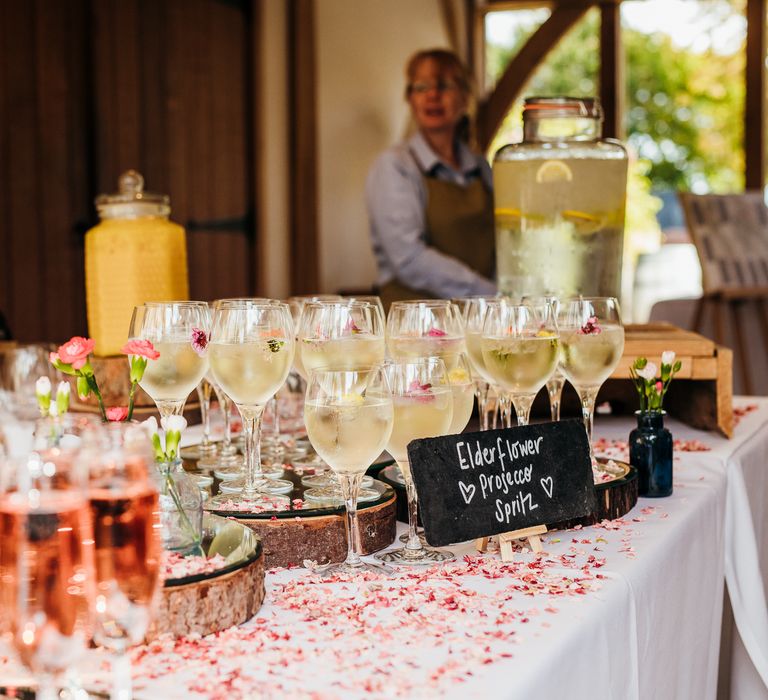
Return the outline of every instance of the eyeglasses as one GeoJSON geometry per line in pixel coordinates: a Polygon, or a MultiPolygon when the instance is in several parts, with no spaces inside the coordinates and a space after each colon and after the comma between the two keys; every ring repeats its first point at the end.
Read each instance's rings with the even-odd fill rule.
{"type": "Polygon", "coordinates": [[[448,80],[440,80],[436,82],[416,82],[411,84],[408,89],[409,93],[414,93],[422,95],[427,93],[434,89],[441,93],[451,91],[458,90],[459,86],[456,82],[448,80]]]}

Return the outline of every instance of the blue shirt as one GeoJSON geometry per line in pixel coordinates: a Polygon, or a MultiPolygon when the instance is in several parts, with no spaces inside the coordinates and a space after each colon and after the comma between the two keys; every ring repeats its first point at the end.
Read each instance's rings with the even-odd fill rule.
{"type": "Polygon", "coordinates": [[[369,173],[366,185],[366,196],[372,245],[378,268],[378,285],[382,286],[396,278],[408,287],[429,292],[441,298],[494,294],[497,290],[494,282],[479,274],[458,259],[444,254],[428,245],[426,237],[426,218],[427,196],[422,173],[409,150],[414,153],[425,173],[438,179],[466,186],[480,177],[490,191],[492,184],[491,169],[483,156],[473,153],[465,143],[458,144],[458,170],[444,162],[433,152],[422,133],[418,132],[406,142],[398,144],[381,154],[374,163],[369,173]]]}

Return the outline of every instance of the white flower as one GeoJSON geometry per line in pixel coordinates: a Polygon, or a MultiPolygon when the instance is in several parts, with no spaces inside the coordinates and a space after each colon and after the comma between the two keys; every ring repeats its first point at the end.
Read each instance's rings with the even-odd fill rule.
{"type": "Polygon", "coordinates": [[[69,396],[71,389],[70,384],[66,381],[61,381],[57,386],[57,397],[62,396],[69,396]]]}
{"type": "Polygon", "coordinates": [[[46,376],[42,376],[37,379],[35,386],[36,394],[39,396],[49,396],[51,391],[51,383],[50,379],[46,376]]]}
{"type": "Polygon", "coordinates": [[[182,416],[174,415],[161,418],[161,427],[167,432],[181,432],[187,427],[187,420],[182,416]]]}
{"type": "Polygon", "coordinates": [[[151,440],[154,435],[158,434],[158,424],[157,420],[153,415],[151,417],[142,422],[141,425],[146,431],[151,440]]]}
{"type": "Polygon", "coordinates": [[[662,365],[666,365],[670,366],[674,363],[676,355],[674,351],[666,351],[662,353],[661,361],[662,365]]]}
{"type": "Polygon", "coordinates": [[[636,370],[639,377],[649,381],[655,379],[658,369],[655,363],[648,362],[644,368],[636,370]]]}

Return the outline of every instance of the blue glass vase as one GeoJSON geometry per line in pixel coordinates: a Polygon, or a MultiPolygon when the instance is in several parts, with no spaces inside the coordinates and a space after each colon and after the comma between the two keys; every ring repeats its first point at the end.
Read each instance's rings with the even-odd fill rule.
{"type": "Polygon", "coordinates": [[[637,428],[631,431],[629,439],[630,463],[638,470],[639,488],[639,495],[647,497],[663,497],[671,495],[673,490],[673,441],[671,433],[663,425],[664,411],[639,411],[635,414],[637,418],[637,428]]]}

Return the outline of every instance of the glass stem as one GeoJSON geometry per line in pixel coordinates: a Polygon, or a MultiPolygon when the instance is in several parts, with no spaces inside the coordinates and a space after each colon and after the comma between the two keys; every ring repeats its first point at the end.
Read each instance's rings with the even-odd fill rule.
{"type": "Polygon", "coordinates": [[[203,428],[203,433],[201,446],[206,449],[211,445],[210,434],[210,405],[212,386],[207,380],[203,379],[197,388],[197,391],[200,402],[201,419],[203,428]]]}
{"type": "Polygon", "coordinates": [[[500,413],[502,425],[503,428],[508,428],[512,427],[512,400],[510,395],[506,392],[499,390],[499,396],[498,400],[500,409],[500,413]]]}
{"type": "Polygon", "coordinates": [[[518,426],[527,426],[529,423],[530,410],[536,394],[533,395],[512,395],[511,400],[515,409],[518,426]]]}
{"type": "Polygon", "coordinates": [[[580,389],[579,394],[582,406],[582,414],[584,423],[588,438],[591,459],[594,461],[593,440],[593,428],[595,403],[599,387],[595,388],[580,389]]]}
{"type": "Polygon", "coordinates": [[[480,422],[480,429],[486,432],[489,428],[488,405],[489,384],[482,380],[476,380],[474,384],[475,394],[477,401],[478,411],[480,422]]]}
{"type": "Polygon", "coordinates": [[[265,406],[238,406],[242,419],[245,436],[246,468],[243,495],[247,498],[254,498],[258,492],[257,484],[263,479],[262,474],[260,451],[260,444],[262,420],[265,406]]]}
{"type": "Polygon", "coordinates": [[[353,474],[339,473],[338,476],[340,483],[346,511],[347,553],[345,564],[354,567],[362,566],[360,540],[358,528],[357,511],[357,500],[364,473],[353,474]]]}
{"type": "Polygon", "coordinates": [[[280,423],[279,406],[277,394],[271,399],[271,403],[273,414],[272,433],[275,441],[278,441],[280,436],[280,423]]]}
{"type": "Polygon", "coordinates": [[[110,700],[132,700],[132,687],[131,664],[129,655],[123,650],[115,652],[111,656],[112,687],[110,694],[110,700]]]}
{"type": "Polygon", "coordinates": [[[218,396],[220,406],[222,410],[224,419],[224,435],[222,449],[222,454],[227,455],[232,454],[231,415],[231,408],[229,399],[223,391],[216,396],[218,396]]]}
{"type": "Polygon", "coordinates": [[[406,487],[408,511],[408,524],[409,528],[408,539],[405,548],[410,555],[417,555],[423,551],[423,546],[417,532],[418,514],[418,506],[417,495],[414,482],[407,464],[405,467],[399,462],[404,478],[406,487]]]}
{"type": "Polygon", "coordinates": [[[546,384],[549,397],[551,413],[551,419],[554,423],[560,420],[560,409],[562,393],[564,385],[564,378],[557,373],[546,384]]]}
{"type": "Polygon", "coordinates": [[[161,417],[164,418],[173,415],[183,415],[185,400],[180,401],[157,401],[156,404],[161,417]]]}

